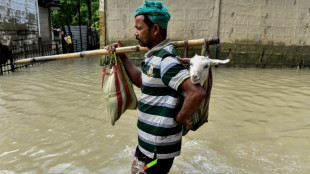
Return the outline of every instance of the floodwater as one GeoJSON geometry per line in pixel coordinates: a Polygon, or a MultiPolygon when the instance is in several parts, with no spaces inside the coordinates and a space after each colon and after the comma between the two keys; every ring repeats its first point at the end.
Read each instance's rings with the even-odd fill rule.
{"type": "MultiPolygon", "coordinates": [[[[21,173],[37,174],[46,173],[89,173],[93,174],[102,173],[130,173],[130,167],[137,140],[136,124],[137,120],[137,111],[127,111],[113,127],[107,115],[101,91],[101,68],[99,64],[99,57],[67,60],[50,62],[23,69],[11,74],[0,76],[0,173],[8,174],[21,173]]],[[[214,83],[211,98],[209,122],[195,132],[191,132],[183,138],[181,156],[177,157],[171,170],[171,174],[229,173],[310,173],[310,70],[282,69],[238,69],[214,68],[214,83]]],[[[139,89],[135,90],[139,96],[139,89]]]]}

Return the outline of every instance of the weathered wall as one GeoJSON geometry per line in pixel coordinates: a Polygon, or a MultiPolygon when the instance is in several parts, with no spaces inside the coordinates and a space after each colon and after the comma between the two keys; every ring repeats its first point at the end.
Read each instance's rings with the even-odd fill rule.
{"type": "MultiPolygon", "coordinates": [[[[207,37],[216,35],[218,16],[217,18],[218,9],[216,0],[177,0],[179,1],[171,0],[167,0],[163,3],[168,9],[171,15],[170,21],[168,25],[168,36],[173,40],[194,39],[207,37]]],[[[142,5],[144,1],[140,0],[127,0],[121,1],[107,0],[105,1],[106,19],[106,31],[107,39],[108,43],[112,42],[118,39],[127,40],[135,40],[135,37],[133,35],[134,29],[134,17],[135,11],[138,6],[142,5]]]]}
{"type": "MultiPolygon", "coordinates": [[[[168,36],[173,40],[196,39],[207,37],[220,37],[221,41],[221,57],[225,56],[229,49],[233,51],[233,58],[230,65],[240,65],[265,67],[270,65],[273,66],[294,66],[298,64],[301,66],[310,66],[310,0],[203,0],[165,0],[164,3],[171,15],[171,19],[168,25],[168,36]]],[[[136,8],[144,2],[143,0],[127,0],[121,1],[105,0],[106,30],[107,42],[110,43],[120,39],[129,44],[137,44],[133,36],[134,26],[134,15],[136,8]]]]}
{"type": "Polygon", "coordinates": [[[40,7],[39,8],[40,25],[40,35],[42,39],[43,40],[47,40],[51,39],[51,32],[50,21],[49,12],[48,8],[40,7]]]}
{"type": "Polygon", "coordinates": [[[7,39],[11,39],[15,45],[29,44],[33,43],[34,39],[37,38],[37,30],[38,24],[37,26],[36,4],[36,0],[0,0],[0,37],[1,43],[6,43],[7,39]]]}
{"type": "Polygon", "coordinates": [[[240,0],[234,1],[226,0],[222,0],[220,8],[221,12],[220,15],[219,36],[222,42],[222,52],[226,52],[231,48],[234,54],[232,64],[236,63],[237,64],[241,63],[248,66],[275,66],[288,67],[297,65],[304,66],[310,66],[310,59],[310,0],[240,0]]]}
{"type": "Polygon", "coordinates": [[[226,42],[236,43],[246,41],[246,43],[276,44],[293,45],[299,45],[301,46],[310,45],[310,0],[239,0],[235,1],[227,0],[222,0],[220,19],[220,35],[223,41],[226,42]]]}

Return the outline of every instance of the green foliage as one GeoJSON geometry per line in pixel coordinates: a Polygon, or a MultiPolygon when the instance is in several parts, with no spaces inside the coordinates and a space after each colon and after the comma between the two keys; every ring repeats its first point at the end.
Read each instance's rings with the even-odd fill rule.
{"type": "Polygon", "coordinates": [[[93,19],[91,28],[94,30],[99,31],[100,30],[99,23],[99,16],[100,12],[99,11],[99,6],[96,11],[95,11],[93,15],[94,15],[94,18],[91,19],[93,19]]]}
{"type": "MultiPolygon", "coordinates": [[[[52,18],[52,26],[55,28],[61,28],[63,23],[63,25],[78,25],[78,14],[77,5],[78,5],[76,0],[59,0],[62,5],[62,6],[60,10],[53,10],[51,14],[52,18]]],[[[100,30],[99,29],[99,0],[90,0],[91,2],[91,18],[92,26],[91,24],[92,29],[100,30]]],[[[81,25],[88,25],[88,11],[87,0],[80,0],[80,9],[81,25]]]]}

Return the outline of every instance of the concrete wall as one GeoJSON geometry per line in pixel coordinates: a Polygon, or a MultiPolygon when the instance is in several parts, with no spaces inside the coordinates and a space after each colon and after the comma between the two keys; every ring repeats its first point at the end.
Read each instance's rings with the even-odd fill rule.
{"type": "MultiPolygon", "coordinates": [[[[172,16],[168,26],[168,36],[173,40],[198,39],[206,37],[220,37],[221,41],[221,57],[225,57],[228,50],[232,50],[234,55],[230,65],[243,66],[257,66],[261,67],[272,66],[293,66],[297,65],[306,66],[310,66],[310,0],[206,0],[164,0],[164,4],[167,8],[172,16]]],[[[131,45],[137,44],[133,36],[134,26],[134,14],[137,7],[143,4],[144,0],[126,0],[122,1],[106,0],[100,0],[104,2],[106,37],[107,42],[110,43],[120,39],[131,45]]]]}
{"type": "Polygon", "coordinates": [[[51,30],[50,21],[49,12],[48,8],[40,7],[39,8],[40,25],[40,35],[43,41],[44,40],[50,40],[51,38],[51,30]]]}
{"type": "MultiPolygon", "coordinates": [[[[38,0],[0,0],[0,39],[1,43],[6,43],[8,39],[12,40],[14,45],[20,46],[24,44],[30,44],[34,43],[38,41],[38,13],[37,8],[38,0]]],[[[44,17],[45,12],[44,7],[40,15],[44,17]]],[[[47,23],[47,20],[44,18],[40,21],[47,23]]],[[[44,25],[42,33],[46,33],[45,29],[44,31],[45,26],[44,25]]],[[[42,35],[45,37],[45,34],[42,35]]]]}
{"type": "Polygon", "coordinates": [[[241,41],[252,44],[252,43],[294,45],[299,45],[301,46],[310,45],[310,0],[239,0],[235,1],[227,0],[222,0],[220,19],[220,36],[224,42],[236,43],[241,41]]]}
{"type": "MultiPolygon", "coordinates": [[[[218,9],[215,8],[216,4],[215,0],[181,0],[175,1],[171,0],[167,0],[163,3],[168,9],[171,15],[170,21],[168,25],[168,35],[171,39],[175,40],[182,39],[193,39],[202,38],[206,37],[213,36],[213,29],[218,27],[217,21],[217,17],[215,14],[218,9]]],[[[106,19],[106,34],[108,42],[113,42],[119,38],[123,40],[135,40],[133,35],[134,29],[134,15],[137,7],[143,4],[144,1],[140,0],[127,0],[121,1],[107,0],[105,1],[106,19]]]]}
{"type": "Polygon", "coordinates": [[[222,52],[227,52],[230,48],[235,54],[232,64],[240,64],[250,66],[259,66],[264,67],[268,66],[277,67],[310,66],[310,1],[308,0],[236,0],[238,1],[222,0],[220,10],[220,33],[219,35],[222,41],[222,52]]]}

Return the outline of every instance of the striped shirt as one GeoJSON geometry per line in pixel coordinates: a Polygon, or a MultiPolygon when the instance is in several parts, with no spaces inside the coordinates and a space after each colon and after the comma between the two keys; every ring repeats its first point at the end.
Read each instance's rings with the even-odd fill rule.
{"type": "Polygon", "coordinates": [[[141,65],[142,79],[141,94],[139,98],[138,109],[138,121],[137,125],[138,129],[138,142],[140,151],[150,158],[154,158],[156,153],[157,159],[166,159],[175,157],[180,155],[182,135],[182,126],[176,122],[175,118],[181,107],[179,104],[180,89],[179,88],[184,81],[189,78],[189,74],[186,68],[176,60],[175,56],[178,55],[175,47],[171,44],[169,39],[166,39],[148,52],[146,53],[145,58],[141,65]]]}

